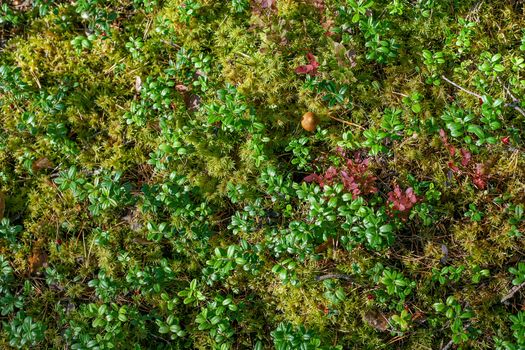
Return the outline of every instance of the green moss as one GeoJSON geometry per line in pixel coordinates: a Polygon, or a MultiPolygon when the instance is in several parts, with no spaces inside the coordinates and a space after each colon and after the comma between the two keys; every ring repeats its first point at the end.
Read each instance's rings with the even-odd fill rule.
{"type": "Polygon", "coordinates": [[[509,269],[521,261],[525,220],[520,205],[525,201],[524,115],[508,103],[524,95],[523,69],[524,33],[523,6],[516,2],[425,2],[377,1],[369,8],[354,9],[354,2],[337,0],[217,1],[210,0],[130,1],[87,1],[62,3],[37,2],[22,10],[11,7],[16,19],[1,12],[2,52],[0,65],[0,190],[6,195],[4,217],[0,231],[0,254],[14,271],[8,279],[1,276],[0,299],[8,306],[13,295],[22,299],[12,310],[2,311],[1,348],[17,337],[7,325],[29,316],[48,327],[40,341],[29,340],[27,346],[38,348],[83,347],[186,348],[271,348],[278,339],[270,334],[281,321],[307,328],[325,345],[353,349],[431,349],[443,347],[454,336],[453,321],[432,306],[453,295],[462,307],[473,309],[471,339],[457,346],[475,349],[495,349],[495,337],[514,343],[508,317],[520,307],[521,290],[506,305],[499,302],[512,287],[509,269]],[[404,297],[385,283],[384,271],[398,271],[414,288],[404,297]],[[443,115],[461,109],[473,116],[458,134],[443,115]],[[435,274],[448,266],[466,268],[455,281],[436,282],[435,274]],[[321,121],[315,134],[301,129],[301,117],[310,110],[321,121]],[[377,330],[365,318],[373,310],[389,319],[386,331],[377,330]],[[494,116],[476,95],[504,99],[494,116]],[[128,317],[102,307],[105,298],[126,309],[128,317]],[[402,331],[391,316],[409,313],[407,331],[402,331]],[[397,127],[387,124],[388,109],[400,110],[397,127]],[[477,222],[465,214],[473,203],[483,216],[477,222]],[[333,189],[304,181],[313,172],[333,189]],[[475,284],[475,265],[491,272],[475,284]],[[38,253],[45,253],[45,266],[31,270],[38,253]],[[369,163],[367,173],[351,168],[365,157],[369,163]],[[347,276],[322,282],[315,277],[333,273],[347,276]],[[430,62],[426,50],[433,56],[441,51],[444,62],[430,62]],[[367,180],[374,184],[370,193],[354,193],[356,187],[363,191],[367,180]],[[104,270],[109,282],[90,284],[104,270]],[[229,305],[212,305],[216,297],[232,299],[229,305]],[[198,320],[207,311],[213,321],[203,326],[198,320]],[[195,287],[203,296],[192,300],[187,294],[195,287]],[[412,203],[406,189],[413,188],[416,203],[412,203]],[[339,171],[332,179],[327,173],[330,166],[339,171]],[[340,301],[329,299],[338,289],[340,301]],[[70,180],[68,169],[76,169],[70,180]]]}

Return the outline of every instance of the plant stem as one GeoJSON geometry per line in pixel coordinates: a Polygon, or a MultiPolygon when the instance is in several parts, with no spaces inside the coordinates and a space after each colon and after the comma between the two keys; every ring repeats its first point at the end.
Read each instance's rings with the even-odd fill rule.
{"type": "MultiPolygon", "coordinates": [[[[520,100],[516,99],[508,89],[502,84],[505,90],[510,96],[513,100],[513,103],[505,103],[505,107],[511,107],[517,111],[524,116],[525,116],[525,112],[522,108],[515,104],[520,102],[520,100]]],[[[482,98],[482,96],[476,93],[466,89],[457,84],[449,79],[443,75],[442,74],[442,79],[443,79],[450,84],[463,91],[467,93],[480,99],[482,98]]],[[[498,77],[498,81],[502,82],[500,80],[498,77]]]]}
{"type": "Polygon", "coordinates": [[[450,80],[446,77],[443,75],[442,74],[442,79],[443,79],[450,84],[463,91],[473,96],[477,97],[481,99],[482,97],[482,96],[476,93],[466,89],[457,84],[450,80]]]}
{"type": "Polygon", "coordinates": [[[329,115],[327,116],[332,119],[343,123],[349,125],[360,128],[360,129],[364,130],[365,128],[360,125],[347,121],[343,120],[333,116],[329,115]]]}
{"type": "Polygon", "coordinates": [[[521,288],[525,287],[525,282],[524,282],[519,285],[515,286],[512,288],[511,289],[507,295],[506,295],[501,299],[501,303],[505,303],[505,302],[513,297],[521,288]]]}
{"type": "Polygon", "coordinates": [[[316,281],[322,281],[328,279],[343,279],[348,281],[352,280],[352,277],[350,275],[344,274],[325,274],[327,275],[317,276],[315,277],[316,281]]]}

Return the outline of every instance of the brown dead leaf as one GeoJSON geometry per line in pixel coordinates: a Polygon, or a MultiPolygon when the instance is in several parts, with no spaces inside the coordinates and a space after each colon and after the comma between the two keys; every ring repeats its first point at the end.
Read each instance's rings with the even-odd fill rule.
{"type": "Polygon", "coordinates": [[[321,253],[326,251],[329,247],[334,245],[334,241],[332,237],[331,236],[328,240],[317,247],[316,246],[315,252],[317,253],[321,253]]]}
{"type": "Polygon", "coordinates": [[[141,230],[143,226],[140,221],[140,214],[139,210],[136,206],[135,208],[129,211],[128,215],[122,217],[122,220],[128,224],[129,224],[130,229],[136,232],[140,231],[141,230]]]}
{"type": "Polygon", "coordinates": [[[375,310],[371,310],[373,311],[368,311],[363,317],[366,322],[372,327],[380,331],[386,331],[388,328],[388,321],[386,316],[380,312],[375,310]]]}
{"type": "Polygon", "coordinates": [[[37,250],[33,250],[33,254],[32,255],[29,259],[29,269],[30,273],[34,273],[35,272],[42,267],[46,267],[47,265],[47,254],[44,252],[40,250],[36,249],[37,250]]]}
{"type": "Polygon", "coordinates": [[[186,86],[182,84],[177,84],[175,87],[177,91],[184,92],[189,90],[190,89],[186,86]]]}
{"type": "Polygon", "coordinates": [[[340,43],[336,42],[333,43],[334,47],[334,53],[339,65],[341,66],[345,66],[353,68],[357,65],[356,60],[356,52],[353,50],[347,50],[345,46],[340,43]]]}
{"type": "Polygon", "coordinates": [[[32,168],[35,172],[40,170],[53,168],[54,165],[53,164],[49,159],[44,157],[39,159],[35,162],[33,163],[32,168]]]}
{"type": "Polygon", "coordinates": [[[184,101],[187,109],[192,112],[198,110],[200,106],[201,100],[200,96],[193,94],[189,94],[184,97],[184,101]]]}

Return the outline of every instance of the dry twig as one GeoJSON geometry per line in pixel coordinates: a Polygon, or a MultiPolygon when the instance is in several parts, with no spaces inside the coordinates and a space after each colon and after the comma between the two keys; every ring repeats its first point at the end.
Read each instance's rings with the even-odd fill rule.
{"type": "MultiPolygon", "coordinates": [[[[504,107],[509,107],[514,109],[524,116],[525,116],[525,112],[518,104],[521,102],[514,96],[513,96],[511,92],[502,84],[505,90],[513,100],[513,102],[511,103],[505,103],[504,107]]],[[[472,91],[466,89],[447,78],[446,76],[442,75],[442,79],[464,92],[480,99],[482,99],[482,95],[480,95],[472,91]]],[[[500,79],[498,77],[498,81],[501,83],[500,79]]]]}
{"type": "Polygon", "coordinates": [[[501,303],[506,303],[506,301],[512,298],[521,288],[525,287],[525,282],[524,282],[519,285],[515,286],[512,288],[511,289],[507,295],[506,295],[501,299],[501,303]]]}
{"type": "Polygon", "coordinates": [[[327,116],[332,119],[343,123],[349,125],[360,128],[360,129],[364,130],[365,128],[362,126],[358,124],[353,123],[348,121],[343,120],[333,116],[329,115],[327,116]]]}
{"type": "Polygon", "coordinates": [[[352,280],[352,277],[350,275],[344,274],[325,274],[327,275],[317,276],[315,277],[316,281],[322,281],[328,279],[343,279],[348,281],[352,280]]]}

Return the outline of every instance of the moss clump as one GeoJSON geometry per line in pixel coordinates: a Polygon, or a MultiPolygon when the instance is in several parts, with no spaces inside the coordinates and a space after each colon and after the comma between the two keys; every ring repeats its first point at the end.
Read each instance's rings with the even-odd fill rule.
{"type": "Polygon", "coordinates": [[[443,348],[450,340],[457,349],[517,349],[523,347],[521,306],[525,223],[524,93],[525,43],[523,5],[516,1],[479,2],[307,0],[171,0],[78,1],[74,2],[37,1],[2,5],[0,14],[0,180],[1,348],[142,348],[415,349],[443,348]],[[305,131],[300,118],[309,111],[319,117],[314,129],[305,131]]]}

